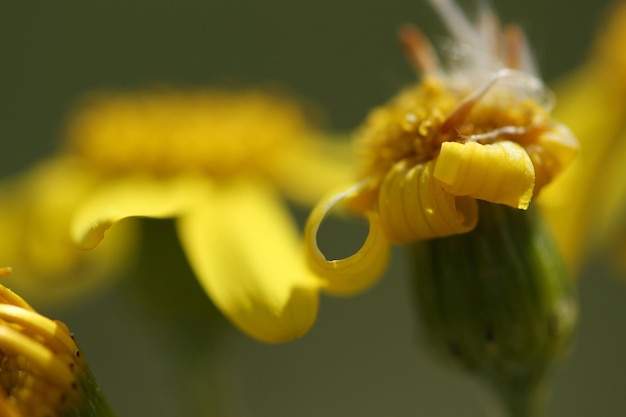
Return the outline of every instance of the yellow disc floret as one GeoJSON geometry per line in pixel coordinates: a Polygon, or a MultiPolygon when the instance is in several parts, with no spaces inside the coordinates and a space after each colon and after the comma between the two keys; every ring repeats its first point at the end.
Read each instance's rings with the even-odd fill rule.
{"type": "Polygon", "coordinates": [[[271,160],[308,133],[310,128],[302,108],[286,98],[264,92],[200,91],[182,91],[167,90],[103,95],[88,101],[70,120],[68,136],[71,149],[102,169],[120,174],[144,172],[153,175],[168,175],[186,172],[225,176],[250,172],[263,174],[271,160]]]}
{"type": "Polygon", "coordinates": [[[361,171],[363,176],[386,172],[396,163],[402,160],[410,160],[418,163],[433,159],[436,155],[440,146],[439,129],[445,118],[454,108],[458,101],[456,97],[448,91],[439,80],[431,78],[405,89],[388,105],[375,108],[370,114],[363,126],[358,130],[355,138],[361,157],[361,171]]]}

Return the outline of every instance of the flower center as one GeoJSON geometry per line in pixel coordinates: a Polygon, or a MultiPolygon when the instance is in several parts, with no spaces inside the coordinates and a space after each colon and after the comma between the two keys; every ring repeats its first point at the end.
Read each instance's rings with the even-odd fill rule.
{"type": "Polygon", "coordinates": [[[115,173],[144,172],[156,175],[171,175],[182,172],[197,172],[217,176],[228,176],[249,172],[259,173],[265,171],[269,161],[308,132],[309,127],[302,108],[287,99],[260,92],[235,93],[222,91],[207,91],[185,92],[168,90],[119,94],[95,97],[79,110],[70,121],[68,135],[70,149],[101,169],[115,173]]]}
{"type": "Polygon", "coordinates": [[[527,148],[533,143],[541,131],[547,129],[548,119],[547,111],[531,99],[520,98],[509,86],[494,86],[469,105],[467,99],[472,93],[461,93],[447,87],[443,81],[434,77],[427,77],[422,82],[404,90],[388,104],[377,108],[372,111],[363,126],[357,133],[357,142],[363,155],[362,175],[367,176],[385,173],[398,162],[405,160],[417,164],[426,162],[435,158],[439,153],[442,143],[451,141],[463,143],[473,141],[484,143],[491,143],[504,140],[511,140],[527,148]]]}

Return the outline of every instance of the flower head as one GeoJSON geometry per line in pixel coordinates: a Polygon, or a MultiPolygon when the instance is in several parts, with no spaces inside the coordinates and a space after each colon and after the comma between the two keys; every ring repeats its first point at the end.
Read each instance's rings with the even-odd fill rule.
{"type": "Polygon", "coordinates": [[[259,91],[235,93],[226,91],[201,91],[156,90],[121,94],[101,94],[86,98],[82,106],[73,115],[68,126],[67,146],[70,150],[104,171],[117,175],[147,174],[157,177],[174,176],[182,172],[203,174],[215,178],[230,178],[251,175],[272,175],[273,161],[297,146],[311,128],[302,108],[286,98],[278,96],[271,98],[259,91]]]}
{"type": "Polygon", "coordinates": [[[99,244],[113,225],[130,217],[176,218],[180,239],[192,267],[209,295],[230,320],[249,335],[266,342],[282,342],[303,335],[313,323],[317,313],[319,280],[307,269],[303,261],[298,232],[281,197],[281,191],[296,201],[313,201],[331,184],[348,174],[344,163],[320,156],[327,146],[312,127],[301,105],[286,97],[259,91],[245,92],[221,91],[174,91],[170,90],[112,94],[92,98],[77,111],[70,120],[67,149],[86,166],[99,172],[103,178],[75,207],[71,231],[74,240],[84,248],[93,248],[99,244]]]}
{"type": "Polygon", "coordinates": [[[476,199],[526,210],[531,201],[575,156],[578,144],[568,129],[550,119],[552,95],[539,78],[521,29],[513,25],[501,31],[497,19],[487,10],[482,10],[473,26],[452,1],[432,0],[433,4],[444,19],[454,38],[454,61],[443,67],[429,42],[416,28],[408,26],[400,30],[400,38],[414,67],[423,75],[420,82],[405,89],[387,104],[372,111],[356,135],[362,161],[359,178],[355,184],[322,201],[311,214],[306,231],[309,263],[318,274],[326,278],[326,290],[336,293],[351,293],[367,287],[379,277],[385,265],[389,243],[404,243],[470,232],[479,220],[476,199]],[[317,230],[326,213],[342,200],[352,211],[368,217],[370,232],[362,248],[353,256],[343,260],[327,261],[317,247],[316,238],[317,230]]]}
{"type": "MultiPolygon", "coordinates": [[[[72,335],[63,323],[51,320],[38,314],[24,300],[4,286],[0,285],[0,415],[14,417],[27,416],[112,415],[97,386],[72,335]]],[[[0,268],[0,276],[6,275],[11,271],[7,268],[0,268]]]]}

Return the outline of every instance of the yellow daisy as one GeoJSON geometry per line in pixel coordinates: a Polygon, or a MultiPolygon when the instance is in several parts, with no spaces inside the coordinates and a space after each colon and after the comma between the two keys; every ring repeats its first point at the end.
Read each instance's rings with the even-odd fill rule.
{"type": "Polygon", "coordinates": [[[572,270],[577,270],[581,265],[588,250],[606,242],[622,249],[620,256],[623,260],[624,229],[615,226],[624,221],[624,206],[626,198],[626,95],[626,3],[622,1],[615,4],[610,10],[610,18],[598,37],[586,64],[557,84],[556,89],[560,97],[555,110],[555,117],[568,124],[579,140],[583,151],[568,170],[544,192],[538,201],[568,264],[572,270]]]}
{"type": "MultiPolygon", "coordinates": [[[[104,416],[113,415],[107,403],[95,382],[81,352],[68,328],[62,323],[42,316],[34,310],[20,297],[4,286],[0,284],[0,375],[0,415],[8,417],[39,416],[92,415],[104,416]]],[[[10,268],[0,268],[0,276],[5,276],[10,272],[10,268]]]]}
{"type": "Polygon", "coordinates": [[[578,144],[568,129],[550,118],[552,95],[540,79],[521,30],[515,26],[500,28],[497,20],[487,9],[478,14],[476,24],[471,24],[451,0],[432,0],[433,4],[445,21],[454,38],[455,61],[444,69],[428,40],[415,28],[407,26],[400,31],[400,38],[411,61],[422,77],[419,83],[406,88],[387,104],[374,109],[356,134],[356,142],[361,152],[359,176],[355,182],[322,200],[312,212],[305,230],[308,260],[313,270],[325,280],[325,290],[337,294],[351,294],[365,289],[377,280],[386,266],[389,246],[394,243],[406,243],[469,232],[476,226],[479,214],[476,199],[526,210],[532,199],[576,156],[578,144]],[[317,230],[329,211],[340,203],[354,213],[366,217],[369,223],[369,233],[361,249],[347,259],[327,260],[317,246],[317,230]]]}
{"type": "MultiPolygon", "coordinates": [[[[240,92],[224,91],[173,91],[169,90],[102,95],[87,101],[70,119],[67,153],[76,157],[87,169],[96,171],[102,176],[75,208],[71,229],[74,240],[85,248],[94,248],[114,224],[131,217],[176,218],[179,237],[191,265],[201,283],[214,302],[235,325],[256,339],[273,343],[286,341],[303,335],[311,327],[317,314],[319,281],[305,266],[298,230],[282,198],[282,193],[297,202],[311,202],[320,197],[328,185],[348,176],[347,164],[339,158],[323,157],[334,144],[320,140],[319,133],[313,130],[301,106],[282,96],[259,91],[240,92]]],[[[65,181],[48,185],[52,188],[68,187],[65,181]]],[[[80,180],[83,170],[74,170],[75,180],[80,180]]]]}

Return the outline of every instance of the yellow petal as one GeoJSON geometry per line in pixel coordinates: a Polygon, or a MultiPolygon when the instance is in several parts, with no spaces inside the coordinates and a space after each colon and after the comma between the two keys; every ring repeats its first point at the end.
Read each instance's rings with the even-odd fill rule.
{"type": "Polygon", "coordinates": [[[444,190],[440,182],[433,177],[433,162],[411,166],[407,161],[401,161],[393,166],[386,176],[381,186],[378,206],[380,214],[381,225],[387,237],[394,243],[405,243],[425,239],[448,236],[468,232],[475,227],[478,217],[478,210],[476,202],[473,198],[454,195],[444,190]]]}
{"type": "Polygon", "coordinates": [[[598,209],[604,210],[603,191],[614,186],[613,181],[621,181],[624,176],[619,173],[619,167],[623,165],[623,161],[616,163],[610,161],[620,158],[623,152],[617,142],[624,127],[624,108],[626,104],[626,98],[615,85],[614,81],[603,72],[604,68],[595,61],[561,81],[556,88],[558,100],[554,113],[556,118],[568,126],[580,142],[581,152],[571,165],[541,192],[538,202],[545,220],[552,232],[566,262],[572,271],[576,271],[585,259],[585,252],[597,242],[598,220],[605,220],[606,213],[598,213],[598,209]],[[606,167],[614,167],[609,175],[619,175],[616,177],[608,176],[606,167]]]}
{"type": "Polygon", "coordinates": [[[453,142],[444,142],[439,156],[436,161],[434,176],[441,181],[445,190],[456,195],[463,195],[495,203],[505,204],[515,208],[527,209],[533,194],[535,173],[531,159],[522,147],[514,142],[503,141],[485,145],[474,142],[461,143],[453,142]]]}
{"type": "Polygon", "coordinates": [[[297,202],[309,206],[313,205],[329,191],[337,186],[351,180],[354,174],[352,170],[354,157],[352,143],[345,138],[340,137],[334,138],[321,138],[315,137],[300,141],[285,149],[277,155],[271,166],[273,180],[285,195],[297,202]]]}
{"type": "Polygon", "coordinates": [[[75,379],[72,370],[60,355],[56,355],[55,352],[39,343],[35,338],[22,333],[14,327],[7,325],[2,325],[0,328],[0,344],[4,350],[13,355],[24,357],[35,370],[50,379],[52,383],[56,384],[63,387],[68,387],[75,383],[75,379]]]}
{"type": "Polygon", "coordinates": [[[595,52],[592,56],[592,61],[601,67],[605,72],[604,78],[613,86],[613,88],[623,94],[626,90],[626,77],[623,76],[626,72],[626,53],[624,49],[624,44],[626,41],[626,4],[622,1],[614,1],[606,16],[611,16],[603,26],[603,28],[595,43],[595,52]]]}
{"type": "Polygon", "coordinates": [[[404,160],[392,167],[385,177],[380,187],[379,200],[378,206],[381,223],[381,227],[384,231],[385,235],[394,243],[403,243],[413,241],[417,239],[415,236],[418,231],[414,231],[409,223],[411,218],[418,216],[422,216],[419,206],[409,208],[404,206],[403,197],[405,178],[406,174],[410,168],[404,160]]]}
{"type": "Polygon", "coordinates": [[[389,243],[381,228],[378,215],[375,211],[365,212],[370,226],[368,235],[363,245],[356,253],[349,257],[337,260],[327,260],[319,248],[317,242],[317,233],[322,222],[330,210],[339,203],[348,198],[358,198],[359,193],[367,187],[362,184],[357,185],[331,195],[320,202],[313,210],[307,222],[305,230],[305,241],[307,260],[310,267],[316,274],[325,280],[324,291],[336,295],[350,295],[363,291],[378,281],[387,265],[389,254],[389,243]]]}
{"type": "MultiPolygon", "coordinates": [[[[537,138],[537,145],[545,149],[547,153],[551,154],[558,163],[558,167],[561,169],[568,167],[578,155],[580,146],[577,139],[571,131],[564,125],[560,124],[556,124],[537,138]]],[[[559,172],[552,172],[552,175],[556,175],[559,172]]]]}
{"type": "Polygon", "coordinates": [[[291,221],[289,213],[272,190],[260,184],[241,181],[227,184],[218,189],[178,221],[178,230],[182,243],[191,264],[201,283],[214,302],[233,323],[249,335],[261,341],[272,343],[284,342],[301,336],[309,330],[317,316],[319,280],[306,268],[296,227],[291,221]]]}
{"type": "MultiPolygon", "coordinates": [[[[594,241],[605,241],[609,237],[619,234],[626,234],[624,219],[624,214],[626,207],[626,129],[616,137],[610,154],[605,158],[602,169],[592,175],[597,179],[595,204],[592,204],[594,226],[591,236],[594,241]]],[[[618,236],[617,241],[622,240],[618,236]]]]}
{"type": "Polygon", "coordinates": [[[91,249],[98,245],[104,237],[106,231],[116,223],[126,218],[135,217],[167,218],[176,216],[189,209],[198,198],[210,188],[210,183],[202,178],[182,176],[164,179],[138,176],[121,178],[101,185],[80,207],[73,221],[71,230],[74,241],[85,249],[91,249]]]}
{"type": "Polygon", "coordinates": [[[579,146],[578,142],[571,131],[564,125],[556,124],[537,136],[535,143],[531,144],[526,147],[526,151],[532,160],[535,171],[535,188],[534,190],[535,198],[545,185],[551,183],[556,176],[571,165],[575,158],[578,154],[579,146]]]}
{"type": "Polygon", "coordinates": [[[67,303],[81,295],[99,288],[109,280],[120,275],[120,271],[132,255],[136,241],[136,230],[129,223],[115,232],[109,240],[97,250],[89,252],[81,250],[73,243],[69,232],[71,219],[79,205],[100,181],[99,176],[87,167],[70,157],[59,157],[41,162],[24,173],[3,182],[0,189],[0,265],[11,265],[18,274],[3,278],[3,282],[28,297],[32,302],[40,304],[67,303]]]}

